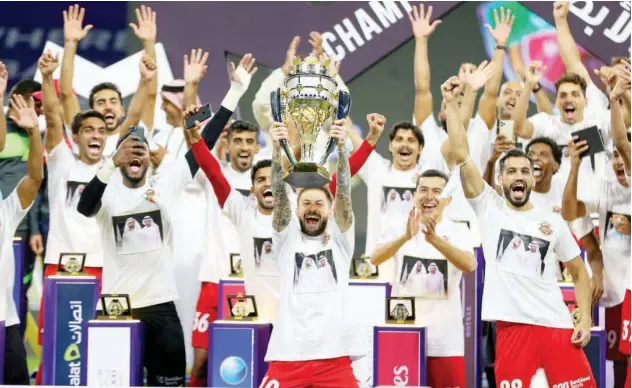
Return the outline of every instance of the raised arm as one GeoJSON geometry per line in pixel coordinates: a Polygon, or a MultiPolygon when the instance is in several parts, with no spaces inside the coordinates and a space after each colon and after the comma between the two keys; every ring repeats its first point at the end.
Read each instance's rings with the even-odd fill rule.
{"type": "Polygon", "coordinates": [[[461,105],[460,114],[464,128],[468,128],[469,123],[473,113],[475,100],[479,90],[483,87],[496,72],[495,69],[496,65],[492,62],[484,61],[477,67],[471,64],[466,64],[463,68],[463,73],[458,76],[466,89],[461,105]]]}
{"type": "Polygon", "coordinates": [[[428,57],[428,38],[442,21],[437,20],[431,23],[433,6],[428,7],[427,12],[424,12],[424,4],[421,4],[417,7],[412,4],[412,13],[408,13],[415,39],[414,66],[415,99],[414,102],[414,115],[416,124],[420,126],[433,112],[433,101],[430,89],[430,69],[428,57]]]}
{"type": "Polygon", "coordinates": [[[199,84],[204,77],[208,68],[206,64],[208,57],[208,52],[204,52],[200,49],[192,49],[190,57],[184,54],[184,79],[185,83],[183,101],[183,106],[185,107],[197,104],[199,84]]]}
{"type": "Polygon", "coordinates": [[[627,130],[625,126],[621,106],[622,96],[630,86],[629,79],[627,81],[623,79],[619,78],[615,86],[610,94],[611,122],[611,126],[614,145],[619,152],[623,160],[625,169],[628,176],[631,175],[631,162],[630,155],[631,149],[630,142],[627,137],[627,130]]]}
{"type": "Polygon", "coordinates": [[[514,141],[507,138],[501,134],[498,134],[495,141],[492,153],[488,161],[483,175],[483,179],[487,182],[490,187],[494,188],[499,195],[502,195],[500,187],[496,184],[495,169],[495,165],[501,154],[515,147],[514,141]]]}
{"type": "Polygon", "coordinates": [[[43,154],[41,136],[38,125],[38,121],[36,113],[34,109],[34,101],[31,96],[27,104],[21,95],[16,94],[12,96],[10,103],[12,107],[16,112],[15,116],[9,117],[20,127],[27,131],[29,136],[29,151],[26,176],[20,181],[16,189],[21,205],[22,209],[27,209],[33,202],[37,194],[41,183],[44,177],[43,170],[43,154]]]}
{"type": "Polygon", "coordinates": [[[494,28],[487,24],[485,25],[495,42],[495,49],[492,56],[492,61],[495,65],[495,71],[492,77],[488,81],[485,86],[484,92],[479,101],[478,112],[481,117],[490,130],[496,123],[496,106],[503,74],[503,65],[507,48],[507,42],[511,32],[515,17],[508,8],[506,13],[504,7],[500,7],[500,17],[497,9],[493,10],[495,24],[494,28]]]}
{"type": "Polygon", "coordinates": [[[512,115],[512,119],[514,122],[514,133],[515,135],[524,139],[531,139],[534,134],[534,126],[527,118],[527,114],[529,106],[531,92],[535,90],[540,99],[545,98],[548,102],[548,98],[541,89],[540,82],[542,75],[546,68],[541,61],[533,61],[529,66],[528,71],[521,71],[523,77],[524,87],[522,92],[518,98],[512,115]]]}
{"type": "Polygon", "coordinates": [[[353,214],[351,194],[351,175],[349,163],[346,153],[347,128],[344,119],[335,121],[330,130],[330,136],[337,140],[338,151],[337,164],[336,195],[334,201],[334,218],[342,234],[353,227],[353,214]]]}
{"type": "Polygon", "coordinates": [[[141,59],[139,67],[141,75],[138,87],[130,103],[128,112],[125,119],[119,128],[119,135],[121,138],[128,133],[132,125],[137,125],[142,118],[143,111],[146,107],[145,105],[149,95],[149,89],[153,78],[156,78],[157,74],[157,67],[155,61],[148,54],[144,54],[141,59]]]}
{"type": "Polygon", "coordinates": [[[54,88],[53,73],[59,64],[58,56],[53,56],[52,52],[49,50],[39,59],[38,66],[42,75],[42,84],[43,106],[47,127],[45,133],[44,145],[47,153],[49,153],[63,140],[64,136],[63,122],[60,117],[58,108],[59,102],[54,88]]]}
{"type": "Polygon", "coordinates": [[[67,126],[70,126],[74,117],[80,110],[80,106],[78,98],[73,90],[74,62],[79,41],[84,38],[93,27],[93,25],[87,25],[82,28],[85,10],[77,5],[71,5],[68,10],[63,12],[64,24],[64,47],[60,79],[60,92],[64,115],[64,121],[67,126]]]}
{"type": "Polygon", "coordinates": [[[272,187],[274,202],[273,219],[272,221],[274,230],[279,233],[283,231],[289,225],[292,216],[290,202],[283,178],[283,169],[281,159],[281,150],[280,141],[288,139],[288,130],[282,123],[274,122],[270,128],[270,133],[273,143],[273,151],[271,175],[272,187]]]}
{"type": "Polygon", "coordinates": [[[567,72],[575,73],[583,77],[587,84],[592,83],[590,76],[581,59],[578,47],[572,36],[567,19],[570,5],[570,1],[555,1],[553,13],[555,22],[559,52],[567,72]]]}
{"type": "Polygon", "coordinates": [[[577,200],[577,189],[579,169],[581,162],[581,158],[579,155],[588,150],[588,146],[587,141],[583,140],[576,143],[573,141],[578,139],[576,137],[568,142],[568,148],[570,156],[571,169],[563,193],[563,200],[561,214],[564,219],[569,222],[586,215],[587,211],[584,202],[577,200]]]}
{"type": "MultiPolygon", "coordinates": [[[[0,107],[4,107],[4,97],[6,90],[8,82],[8,73],[6,67],[4,63],[0,62],[0,107]]],[[[4,149],[6,142],[6,120],[4,112],[0,115],[0,152],[4,149]]]]}
{"type": "MultiPolygon", "coordinates": [[[[386,119],[384,116],[377,114],[370,114],[366,116],[369,123],[369,133],[364,141],[360,145],[351,155],[349,158],[350,173],[352,178],[361,169],[375,148],[377,141],[383,132],[386,119]]],[[[336,193],[337,179],[337,172],[332,177],[329,188],[335,198],[336,193]]],[[[354,132],[352,128],[349,132],[350,135],[353,131],[354,132]]]]}
{"type": "MultiPolygon", "coordinates": [[[[142,4],[140,8],[135,10],[138,24],[130,23],[130,26],[137,37],[141,40],[145,54],[148,55],[156,64],[157,60],[155,45],[157,35],[156,12],[149,7],[142,4]]],[[[150,78],[147,88],[146,96],[144,100],[144,105],[141,114],[141,119],[149,131],[153,129],[158,83],[157,76],[150,78]]]]}
{"type": "Polygon", "coordinates": [[[456,165],[460,167],[461,184],[466,198],[476,198],[484,191],[484,182],[475,163],[470,157],[468,139],[459,114],[457,99],[463,87],[458,78],[453,76],[444,83],[441,88],[443,98],[446,103],[446,117],[448,132],[448,140],[450,148],[450,153],[456,165]]]}
{"type": "Polygon", "coordinates": [[[541,61],[537,60],[532,62],[531,63],[526,71],[524,68],[516,70],[519,76],[524,84],[535,85],[533,89],[531,90],[535,97],[537,112],[540,113],[546,113],[553,116],[553,107],[546,93],[539,83],[543,72],[546,68],[541,61]]]}

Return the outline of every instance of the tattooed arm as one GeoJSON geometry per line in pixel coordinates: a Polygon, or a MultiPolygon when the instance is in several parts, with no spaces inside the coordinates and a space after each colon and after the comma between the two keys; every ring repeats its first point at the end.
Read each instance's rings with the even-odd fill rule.
{"type": "Polygon", "coordinates": [[[280,141],[288,137],[288,130],[280,123],[274,122],[270,129],[270,135],[274,143],[271,177],[272,183],[272,188],[274,200],[273,221],[272,221],[274,230],[279,233],[283,231],[289,224],[292,216],[290,202],[283,179],[283,170],[281,158],[281,152],[280,141]]]}
{"type": "Polygon", "coordinates": [[[345,148],[347,133],[347,128],[343,120],[337,120],[332,126],[330,130],[330,135],[338,140],[338,161],[337,172],[336,195],[334,205],[334,214],[335,220],[341,232],[344,233],[353,226],[353,213],[351,197],[351,175],[349,162],[345,152],[345,148]]]}

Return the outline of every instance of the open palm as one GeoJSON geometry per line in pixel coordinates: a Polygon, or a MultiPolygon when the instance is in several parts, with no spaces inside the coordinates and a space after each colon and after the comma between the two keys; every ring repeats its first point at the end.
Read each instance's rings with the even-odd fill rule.
{"type": "Polygon", "coordinates": [[[202,49],[192,49],[190,57],[186,55],[184,57],[184,78],[186,83],[199,84],[204,77],[208,68],[206,64],[208,57],[208,52],[203,52],[202,49]]]}
{"type": "Polygon", "coordinates": [[[34,101],[32,97],[29,98],[28,104],[21,95],[16,94],[12,96],[10,103],[11,107],[15,110],[16,114],[11,116],[10,119],[14,121],[18,126],[24,129],[31,130],[38,127],[38,118],[34,108],[34,101]]]}
{"type": "Polygon", "coordinates": [[[0,98],[2,98],[3,97],[7,87],[8,81],[8,72],[4,63],[0,62],[0,98]]]}
{"type": "Polygon", "coordinates": [[[131,23],[129,25],[132,29],[137,37],[142,41],[154,41],[155,43],[157,33],[156,16],[156,12],[149,7],[142,5],[140,9],[136,9],[135,11],[138,23],[138,25],[131,23]]]}
{"type": "Polygon", "coordinates": [[[412,13],[408,14],[412,27],[414,36],[417,38],[429,37],[435,30],[436,28],[441,22],[440,20],[436,20],[431,23],[433,7],[429,6],[426,12],[424,12],[424,4],[420,4],[418,7],[412,6],[412,13]]]}
{"type": "Polygon", "coordinates": [[[258,69],[257,67],[254,67],[255,63],[255,59],[251,53],[247,54],[240,60],[238,68],[236,70],[234,63],[231,62],[231,79],[232,81],[242,85],[243,87],[247,88],[253,75],[255,74],[258,69]]]}
{"type": "Polygon", "coordinates": [[[478,90],[484,86],[494,73],[495,68],[495,64],[492,62],[483,61],[472,73],[466,74],[466,81],[474,91],[478,90]]]}
{"type": "Polygon", "coordinates": [[[83,28],[82,26],[85,13],[85,9],[75,5],[69,7],[68,11],[63,11],[64,23],[64,39],[67,41],[77,42],[84,38],[93,27],[92,25],[87,25],[83,28]]]}
{"type": "Polygon", "coordinates": [[[515,16],[511,14],[511,10],[505,11],[504,7],[500,7],[500,18],[497,10],[495,8],[493,11],[495,26],[493,30],[489,24],[485,24],[485,26],[494,39],[497,45],[506,45],[512,29],[515,20],[515,16]]]}

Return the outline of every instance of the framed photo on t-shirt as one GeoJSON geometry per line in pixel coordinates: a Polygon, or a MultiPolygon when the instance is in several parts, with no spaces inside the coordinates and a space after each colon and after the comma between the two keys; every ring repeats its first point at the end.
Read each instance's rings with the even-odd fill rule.
{"type": "Polygon", "coordinates": [[[505,229],[501,229],[497,246],[496,264],[501,271],[508,272],[533,278],[540,278],[544,276],[546,271],[551,271],[552,275],[555,276],[555,268],[547,268],[545,261],[550,242],[541,238],[519,233],[505,229]]]}
{"type": "Polygon", "coordinates": [[[112,217],[112,225],[113,225],[117,254],[136,254],[158,250],[163,247],[163,230],[162,219],[160,209],[155,211],[143,212],[112,217]]]}
{"type": "Polygon", "coordinates": [[[333,291],[336,287],[338,283],[338,275],[331,248],[314,254],[295,253],[295,260],[294,282],[293,289],[294,293],[308,293],[333,291]]]}
{"type": "Polygon", "coordinates": [[[403,296],[410,296],[433,299],[446,299],[448,295],[448,264],[446,258],[422,258],[404,254],[398,278],[399,284],[399,294],[403,296]]]}

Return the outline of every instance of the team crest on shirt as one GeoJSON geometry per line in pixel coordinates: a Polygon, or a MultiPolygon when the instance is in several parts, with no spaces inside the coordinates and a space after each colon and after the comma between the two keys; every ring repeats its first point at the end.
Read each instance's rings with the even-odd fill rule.
{"type": "Polygon", "coordinates": [[[146,200],[147,200],[152,203],[156,203],[156,198],[155,200],[156,194],[156,193],[155,189],[151,188],[150,188],[146,190],[144,194],[146,200]]]}
{"type": "Polygon", "coordinates": [[[547,222],[542,222],[539,224],[539,228],[540,232],[546,236],[548,236],[552,234],[551,224],[547,222]]]}
{"type": "Polygon", "coordinates": [[[553,208],[553,212],[557,214],[560,214],[561,212],[561,207],[557,206],[554,206],[553,208]]]}

